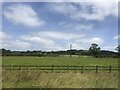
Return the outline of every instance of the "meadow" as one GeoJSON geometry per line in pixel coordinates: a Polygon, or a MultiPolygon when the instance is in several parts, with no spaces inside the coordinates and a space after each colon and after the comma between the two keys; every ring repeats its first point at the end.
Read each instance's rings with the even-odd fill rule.
{"type": "Polygon", "coordinates": [[[70,57],[65,56],[59,57],[41,57],[25,56],[22,57],[18,56],[5,56],[3,57],[2,58],[2,64],[5,65],[85,65],[90,66],[88,65],[93,66],[97,66],[95,65],[102,66],[111,66],[109,65],[114,66],[118,66],[118,58],[99,58],[85,57],[81,56],[77,57],[74,56],[70,58],[70,57]]]}
{"type": "MultiPolygon", "coordinates": [[[[118,86],[118,72],[116,71],[109,73],[108,71],[106,72],[97,72],[99,73],[91,72],[92,71],[83,73],[77,72],[76,73],[69,71],[71,72],[65,73],[54,73],[56,72],[48,73],[42,73],[38,70],[28,70],[30,71],[24,70],[4,70],[3,73],[3,77],[2,84],[3,88],[117,88],[118,86]]],[[[69,56],[55,57],[38,57],[26,56],[22,57],[18,56],[5,56],[3,57],[2,58],[2,64],[5,65],[76,65],[93,66],[97,66],[95,65],[102,66],[118,66],[118,59],[116,58],[96,58],[79,56],[79,57],[74,56],[70,58],[69,56]]]]}

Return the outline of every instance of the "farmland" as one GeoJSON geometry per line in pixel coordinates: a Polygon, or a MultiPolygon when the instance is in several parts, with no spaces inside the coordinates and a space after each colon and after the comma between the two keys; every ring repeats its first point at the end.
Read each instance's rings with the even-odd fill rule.
{"type": "MultiPolygon", "coordinates": [[[[91,71],[82,73],[78,72],[75,73],[70,71],[67,73],[60,73],[62,72],[56,73],[55,72],[49,73],[41,73],[40,70],[39,70],[35,69],[37,70],[28,70],[30,71],[22,70],[4,70],[3,73],[3,88],[117,88],[118,86],[118,72],[116,71],[109,73],[108,71],[104,72],[100,72],[96,73],[91,71]]],[[[2,56],[2,61],[3,65],[51,65],[49,66],[56,65],[70,65],[68,66],[74,65],[81,66],[79,65],[90,66],[97,66],[95,65],[102,66],[118,66],[118,59],[116,58],[97,58],[78,56],[80,57],[74,56],[70,58],[69,56],[53,57],[43,57],[25,56],[21,57],[19,56],[4,56],[3,58],[2,56]]]]}
{"type": "Polygon", "coordinates": [[[111,66],[109,65],[114,66],[118,66],[118,58],[100,58],[84,57],[81,56],[77,57],[71,57],[71,58],[66,56],[62,57],[64,56],[58,57],[39,57],[27,56],[29,57],[25,56],[22,57],[18,56],[6,56],[2,57],[2,64],[5,65],[85,65],[90,66],[88,65],[93,66],[97,66],[95,65],[104,66],[111,66]]]}

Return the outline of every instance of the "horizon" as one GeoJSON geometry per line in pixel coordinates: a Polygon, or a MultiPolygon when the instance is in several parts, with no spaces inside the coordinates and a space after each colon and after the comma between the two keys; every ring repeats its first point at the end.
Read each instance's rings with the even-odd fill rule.
{"type": "MultiPolygon", "coordinates": [[[[39,50],[35,49],[37,50],[33,49],[35,50],[13,50],[2,48],[0,50],[5,49],[5,50],[9,50],[13,52],[13,51],[20,52],[35,51],[39,51],[48,52],[53,52],[66,51],[67,51],[71,49],[64,50],[52,50],[50,51],[38,49],[39,50]]],[[[116,50],[114,51],[110,50],[106,50],[102,49],[99,51],[104,51],[115,52],[115,53],[119,51],[116,50]]],[[[78,50],[86,51],[90,51],[87,49],[72,49],[71,50],[75,50],[80,51],[78,50]]]]}

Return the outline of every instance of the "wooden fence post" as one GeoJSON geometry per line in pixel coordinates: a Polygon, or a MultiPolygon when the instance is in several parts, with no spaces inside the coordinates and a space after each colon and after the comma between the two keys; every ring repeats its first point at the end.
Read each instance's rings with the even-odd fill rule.
{"type": "Polygon", "coordinates": [[[4,72],[5,65],[2,65],[2,71],[4,72]]]}
{"type": "Polygon", "coordinates": [[[29,66],[27,66],[27,72],[29,72],[29,66]]]}
{"type": "Polygon", "coordinates": [[[69,71],[69,64],[67,67],[68,73],[69,71]]]}
{"type": "Polygon", "coordinates": [[[60,66],[60,73],[61,71],[61,64],[60,66]]]}
{"type": "Polygon", "coordinates": [[[12,74],[12,65],[10,65],[10,70],[12,74]]]}
{"type": "Polygon", "coordinates": [[[20,79],[21,69],[21,65],[19,65],[19,70],[18,68],[19,72],[18,77],[18,82],[20,79]]]}
{"type": "Polygon", "coordinates": [[[78,71],[79,69],[79,74],[81,71],[81,67],[80,65],[78,71]]]}
{"type": "Polygon", "coordinates": [[[112,66],[109,66],[109,72],[110,74],[112,70],[112,66]]]}
{"type": "Polygon", "coordinates": [[[21,72],[21,68],[22,68],[20,64],[19,69],[20,73],[21,72]]]}
{"type": "Polygon", "coordinates": [[[84,66],[82,66],[82,70],[81,73],[85,72],[84,71],[84,66]]]}
{"type": "Polygon", "coordinates": [[[74,66],[75,70],[76,73],[76,66],[74,66]]]}
{"type": "Polygon", "coordinates": [[[54,72],[54,65],[52,65],[52,72],[54,72]]]}
{"type": "Polygon", "coordinates": [[[44,66],[44,73],[45,71],[45,64],[44,66]]]}
{"type": "Polygon", "coordinates": [[[12,65],[10,65],[10,72],[12,76],[12,65]]]}
{"type": "Polygon", "coordinates": [[[38,65],[36,65],[36,72],[38,69],[38,65]]]}
{"type": "Polygon", "coordinates": [[[98,66],[96,66],[96,73],[98,73],[98,66]]]}

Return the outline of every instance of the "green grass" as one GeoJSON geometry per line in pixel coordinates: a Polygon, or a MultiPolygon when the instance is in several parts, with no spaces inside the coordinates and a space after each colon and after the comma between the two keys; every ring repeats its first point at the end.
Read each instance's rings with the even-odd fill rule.
{"type": "Polygon", "coordinates": [[[67,57],[62,56],[64,57],[35,57],[27,56],[29,57],[25,56],[22,57],[18,56],[5,56],[3,57],[2,58],[2,64],[5,65],[5,64],[8,65],[12,65],[10,64],[17,65],[83,65],[87,66],[91,65],[92,66],[96,65],[103,66],[107,66],[111,65],[114,66],[118,66],[118,59],[116,58],[100,58],[84,57],[80,56],[82,57],[71,57],[73,58],[67,57]]]}

